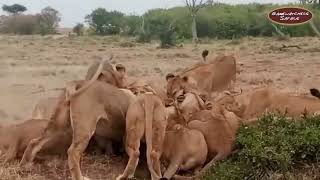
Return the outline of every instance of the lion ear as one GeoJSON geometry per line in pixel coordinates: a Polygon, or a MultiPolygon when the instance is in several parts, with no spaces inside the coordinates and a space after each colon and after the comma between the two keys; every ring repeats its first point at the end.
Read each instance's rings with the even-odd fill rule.
{"type": "Polygon", "coordinates": [[[185,82],[187,82],[189,78],[187,77],[189,76],[185,76],[181,79],[185,82]]]}
{"type": "Polygon", "coordinates": [[[115,67],[118,72],[126,72],[126,69],[124,65],[119,63],[118,65],[117,63],[115,67]]]}
{"type": "Polygon", "coordinates": [[[171,79],[175,77],[175,75],[171,73],[168,73],[166,76],[166,80],[169,81],[171,79]]]}
{"type": "Polygon", "coordinates": [[[174,127],[175,131],[176,129],[177,131],[182,129],[182,125],[178,124],[177,123],[174,127]]]}
{"type": "Polygon", "coordinates": [[[230,95],[231,97],[231,92],[229,91],[224,91],[225,96],[226,95],[230,95]]]}

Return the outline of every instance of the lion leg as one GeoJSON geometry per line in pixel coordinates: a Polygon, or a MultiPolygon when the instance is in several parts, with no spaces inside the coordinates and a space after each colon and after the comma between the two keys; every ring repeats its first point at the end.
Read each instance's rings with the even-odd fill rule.
{"type": "Polygon", "coordinates": [[[134,173],[138,164],[139,160],[139,154],[140,156],[139,148],[135,148],[129,147],[127,148],[127,152],[129,156],[129,160],[127,165],[122,175],[118,176],[117,179],[117,180],[121,180],[125,179],[132,178],[134,177],[134,173]]]}
{"type": "Polygon", "coordinates": [[[229,154],[230,153],[219,152],[211,161],[204,166],[202,170],[198,173],[197,177],[203,176],[214,164],[215,166],[215,163],[226,158],[229,154]]]}
{"type": "Polygon", "coordinates": [[[151,158],[153,165],[155,171],[160,178],[162,176],[161,171],[161,164],[160,160],[161,154],[160,152],[162,151],[153,151],[151,154],[151,158]]]}
{"type": "Polygon", "coordinates": [[[9,149],[8,150],[5,155],[5,158],[4,163],[7,163],[15,158],[16,158],[18,151],[18,145],[19,147],[18,142],[17,140],[16,142],[13,143],[15,144],[10,145],[9,149]]]}
{"type": "Polygon", "coordinates": [[[150,156],[151,162],[152,160],[152,165],[158,177],[162,177],[161,168],[161,164],[160,160],[163,150],[163,146],[165,138],[166,129],[167,123],[167,116],[162,114],[165,112],[165,108],[163,107],[159,107],[154,110],[154,123],[152,141],[152,150],[150,156]]]}
{"type": "Polygon", "coordinates": [[[89,143],[89,142],[95,131],[96,123],[93,128],[92,126],[91,128],[84,124],[77,124],[81,121],[77,122],[73,122],[73,136],[72,143],[68,150],[68,164],[69,168],[72,178],[72,180],[77,180],[90,179],[83,176],[82,175],[80,167],[80,159],[81,155],[85,150],[89,143]]]}
{"type": "Polygon", "coordinates": [[[169,165],[164,174],[162,179],[171,179],[174,175],[179,169],[182,162],[181,158],[176,158],[172,160],[171,160],[169,165]]]}
{"type": "Polygon", "coordinates": [[[117,176],[117,180],[121,180],[131,178],[135,177],[134,176],[135,171],[139,161],[140,152],[139,150],[141,138],[143,137],[144,133],[144,127],[142,126],[138,127],[137,127],[130,129],[132,130],[127,131],[126,140],[126,150],[129,157],[129,160],[125,169],[122,175],[117,176]]]}
{"type": "Polygon", "coordinates": [[[181,170],[185,170],[186,171],[195,167],[197,163],[197,160],[193,158],[189,158],[185,163],[181,164],[181,170]]]}
{"type": "Polygon", "coordinates": [[[161,176],[162,178],[161,168],[161,164],[160,160],[162,153],[163,141],[164,143],[165,128],[162,129],[160,128],[159,127],[158,132],[155,133],[153,137],[153,148],[151,152],[150,156],[154,170],[160,178],[161,176]]]}
{"type": "Polygon", "coordinates": [[[24,152],[23,156],[20,162],[20,166],[24,166],[28,164],[28,163],[32,163],[36,155],[42,148],[45,144],[54,138],[54,134],[52,134],[47,131],[45,131],[45,133],[41,136],[30,141],[27,147],[24,152]]]}

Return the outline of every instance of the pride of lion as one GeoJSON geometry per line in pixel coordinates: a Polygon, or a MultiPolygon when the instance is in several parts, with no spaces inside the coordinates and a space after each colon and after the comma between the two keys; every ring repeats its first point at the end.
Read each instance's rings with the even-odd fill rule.
{"type": "Polygon", "coordinates": [[[0,127],[0,153],[7,163],[16,158],[21,158],[20,164],[22,168],[32,165],[34,159],[43,154],[58,153],[68,155],[68,166],[73,180],[87,180],[91,178],[83,176],[80,164],[81,155],[88,149],[89,142],[98,148],[103,148],[109,154],[124,149],[129,157],[126,168],[117,176],[117,180],[133,178],[141,156],[140,145],[146,143],[146,155],[148,169],[152,180],[163,179],[199,179],[215,164],[227,158],[235,149],[234,144],[236,137],[237,131],[241,124],[250,124],[256,122],[261,115],[266,112],[281,112],[293,117],[320,112],[320,92],[316,89],[310,89],[310,95],[295,95],[283,92],[271,87],[262,87],[248,91],[234,91],[234,85],[238,71],[236,59],[233,55],[221,55],[211,59],[207,59],[208,51],[204,49],[202,56],[204,61],[186,69],[177,74],[170,73],[165,76],[167,83],[163,85],[142,79],[128,76],[124,64],[118,64],[114,65],[109,62],[112,58],[95,62],[90,66],[84,79],[71,81],[66,84],[59,96],[45,98],[39,101],[33,111],[31,118],[20,124],[14,124],[0,127]],[[193,175],[185,175],[185,171],[193,172],[193,175]],[[121,147],[114,145],[119,143],[121,147]]]}

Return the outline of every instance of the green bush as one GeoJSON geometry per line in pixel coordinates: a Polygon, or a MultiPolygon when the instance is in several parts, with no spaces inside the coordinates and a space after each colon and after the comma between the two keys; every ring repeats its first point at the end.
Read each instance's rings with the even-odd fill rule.
{"type": "Polygon", "coordinates": [[[152,37],[151,33],[147,32],[140,32],[138,36],[136,41],[139,43],[147,43],[151,42],[151,37],[152,37]]]}
{"type": "Polygon", "coordinates": [[[175,45],[176,43],[175,38],[175,34],[173,29],[169,28],[163,32],[161,32],[159,33],[160,43],[161,41],[160,47],[163,48],[169,48],[175,45]]]}
{"type": "Polygon", "coordinates": [[[239,153],[225,161],[220,163],[212,169],[212,174],[204,178],[207,179],[212,179],[213,176],[216,179],[233,179],[270,179],[271,176],[275,174],[280,174],[284,176],[297,171],[306,164],[312,165],[318,163],[320,159],[320,117],[311,117],[303,118],[297,121],[290,120],[282,115],[268,114],[259,120],[258,125],[253,127],[241,127],[237,136],[236,145],[240,149],[239,153]]]}

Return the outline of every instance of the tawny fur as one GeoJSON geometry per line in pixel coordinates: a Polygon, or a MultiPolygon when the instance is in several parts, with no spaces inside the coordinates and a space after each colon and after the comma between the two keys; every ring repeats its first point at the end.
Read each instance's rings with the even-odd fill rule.
{"type": "MultiPolygon", "coordinates": [[[[19,124],[9,125],[10,126],[0,128],[0,150],[4,153],[5,161],[6,162],[22,157],[23,154],[28,145],[31,140],[41,136],[49,121],[46,119],[29,119],[19,124]]],[[[62,154],[67,152],[67,149],[70,144],[62,142],[54,146],[51,144],[46,144],[43,149],[42,152],[46,154],[62,154]]],[[[60,138],[66,138],[61,136],[60,136],[60,138]]],[[[71,142],[71,139],[68,141],[71,142]]]]}
{"type": "MultiPolygon", "coordinates": [[[[203,110],[199,103],[199,98],[196,98],[197,95],[191,93],[187,93],[184,100],[176,105],[179,110],[174,111],[173,107],[167,108],[167,112],[171,112],[169,117],[175,117],[171,114],[175,114],[178,111],[183,112],[182,115],[186,118],[184,118],[188,128],[198,130],[204,135],[208,148],[208,159],[211,160],[204,168],[196,177],[201,176],[213,164],[218,161],[224,159],[230,155],[232,151],[234,143],[236,133],[240,125],[241,120],[236,114],[229,110],[222,104],[214,104],[215,109],[207,110],[203,110]],[[188,114],[187,116],[183,115],[186,113],[188,114]]],[[[172,119],[168,118],[169,126],[174,123],[172,119]]]]}
{"type": "Polygon", "coordinates": [[[95,134],[110,140],[120,142],[122,141],[125,130],[125,117],[129,104],[133,101],[134,94],[130,95],[126,92],[106,83],[98,81],[94,81],[85,91],[71,98],[70,101],[61,101],[55,112],[55,116],[51,120],[43,135],[29,144],[27,149],[21,162],[22,166],[32,161],[35,155],[42,147],[44,143],[51,141],[55,137],[57,133],[64,132],[71,132],[73,137],[72,143],[68,151],[68,162],[72,177],[73,180],[79,180],[83,178],[80,168],[80,156],[86,148],[91,137],[95,134]]]}
{"type": "Polygon", "coordinates": [[[159,97],[151,93],[146,94],[142,94],[138,95],[134,103],[130,104],[127,112],[126,121],[126,151],[129,156],[129,160],[125,170],[122,175],[118,176],[117,180],[125,179],[133,177],[139,160],[139,156],[140,152],[139,149],[141,140],[144,135],[147,148],[147,162],[149,170],[151,174],[151,179],[154,180],[158,179],[162,176],[160,168],[160,159],[162,152],[163,143],[165,134],[165,130],[167,125],[167,117],[164,105],[159,97]]]}
{"type": "MultiPolygon", "coordinates": [[[[125,67],[120,64],[117,65],[116,68],[112,68],[114,67],[109,63],[113,56],[112,56],[108,59],[110,60],[103,61],[101,72],[97,78],[97,80],[108,83],[120,88],[124,86],[124,79],[125,71],[125,67]]],[[[88,80],[93,79],[93,78],[95,74],[98,70],[101,62],[95,61],[89,67],[86,75],[85,80],[88,80]]]]}
{"type": "MultiPolygon", "coordinates": [[[[131,77],[130,77],[126,75],[124,79],[124,87],[128,89],[130,89],[134,92],[139,93],[136,91],[140,91],[150,92],[149,90],[144,87],[150,87],[160,99],[164,102],[167,97],[166,95],[166,91],[163,85],[156,79],[155,80],[151,79],[147,80],[139,78],[131,77]]],[[[144,92],[140,92],[142,93],[144,92]]]]}
{"type": "Polygon", "coordinates": [[[309,114],[316,113],[320,111],[320,103],[319,99],[305,95],[295,95],[288,93],[282,92],[271,87],[269,88],[261,88],[254,91],[251,96],[250,101],[244,113],[243,118],[248,119],[256,118],[260,116],[265,112],[275,112],[286,113],[287,116],[292,117],[298,117],[304,114],[309,114]]]}
{"type": "Polygon", "coordinates": [[[230,123],[230,121],[227,121],[224,115],[212,113],[210,110],[202,110],[192,114],[188,123],[187,127],[191,129],[195,129],[199,131],[204,135],[206,142],[208,146],[208,159],[211,161],[200,171],[199,176],[203,175],[203,173],[207,171],[211,166],[217,162],[226,158],[231,154],[233,147],[235,139],[236,134],[235,130],[237,126],[230,123]]]}
{"type": "Polygon", "coordinates": [[[169,165],[164,173],[163,178],[170,179],[180,170],[186,171],[190,170],[194,170],[196,173],[201,169],[204,164],[206,160],[208,151],[206,142],[203,134],[199,131],[186,128],[184,126],[176,124],[173,128],[167,131],[165,137],[163,154],[161,159],[169,163],[169,165]]]}
{"type": "Polygon", "coordinates": [[[211,92],[224,90],[230,87],[232,81],[235,82],[236,78],[236,62],[234,56],[219,56],[213,61],[207,64],[203,64],[195,67],[189,70],[183,72],[176,76],[171,74],[166,76],[167,82],[168,80],[167,87],[167,93],[169,97],[174,96],[174,93],[182,89],[189,88],[194,88],[196,87],[199,91],[210,95],[211,92]]]}
{"type": "Polygon", "coordinates": [[[49,120],[53,113],[58,103],[59,99],[58,97],[47,97],[49,98],[44,98],[39,100],[37,104],[36,104],[34,109],[32,113],[32,119],[45,119],[49,120]]]}

